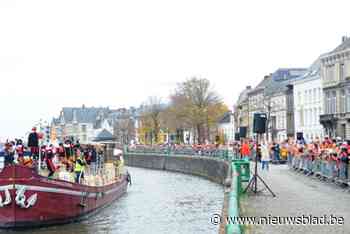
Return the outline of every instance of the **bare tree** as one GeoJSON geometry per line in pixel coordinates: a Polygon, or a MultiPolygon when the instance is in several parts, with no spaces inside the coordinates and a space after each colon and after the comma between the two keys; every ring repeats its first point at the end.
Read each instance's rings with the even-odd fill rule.
{"type": "Polygon", "coordinates": [[[126,144],[130,143],[130,141],[135,139],[135,122],[131,115],[125,114],[120,115],[115,121],[114,128],[114,137],[115,135],[117,141],[123,143],[121,144],[126,144]]]}
{"type": "Polygon", "coordinates": [[[153,96],[149,97],[143,106],[142,117],[141,115],[142,124],[148,128],[151,132],[151,138],[155,137],[154,138],[155,142],[159,142],[159,135],[162,121],[161,120],[163,110],[164,112],[165,106],[162,102],[161,98],[153,96]]]}
{"type": "Polygon", "coordinates": [[[202,143],[210,139],[210,127],[216,124],[218,120],[228,108],[223,103],[219,95],[211,88],[209,80],[206,79],[194,77],[177,85],[175,92],[171,97],[171,104],[175,116],[191,126],[196,129],[198,142],[202,143]]]}

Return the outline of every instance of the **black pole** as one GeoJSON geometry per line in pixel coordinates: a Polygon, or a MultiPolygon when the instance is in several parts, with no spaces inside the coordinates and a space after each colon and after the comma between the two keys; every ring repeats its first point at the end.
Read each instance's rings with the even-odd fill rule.
{"type": "MultiPolygon", "coordinates": [[[[258,162],[257,158],[258,154],[259,136],[259,134],[257,134],[256,148],[255,163],[255,170],[254,174],[257,175],[258,173],[258,162]]],[[[254,176],[255,180],[254,181],[254,192],[257,193],[257,178],[258,177],[254,176]]]]}
{"type": "Polygon", "coordinates": [[[257,183],[258,177],[259,179],[269,191],[272,195],[273,197],[277,197],[276,196],[271,189],[266,183],[258,174],[258,162],[257,157],[258,151],[259,135],[261,134],[258,134],[257,137],[256,150],[255,165],[254,174],[248,184],[244,191],[244,194],[250,187],[254,194],[258,194],[258,189],[257,183]]]}

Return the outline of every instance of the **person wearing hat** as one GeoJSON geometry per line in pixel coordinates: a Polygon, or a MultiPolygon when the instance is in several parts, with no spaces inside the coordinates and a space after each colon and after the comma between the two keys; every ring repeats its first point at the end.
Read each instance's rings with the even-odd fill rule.
{"type": "Polygon", "coordinates": [[[16,143],[16,147],[15,149],[18,157],[17,160],[20,163],[18,164],[23,164],[24,160],[24,148],[22,140],[18,139],[16,143]]]}
{"type": "Polygon", "coordinates": [[[5,166],[8,165],[9,165],[13,164],[14,160],[14,150],[13,146],[11,142],[7,142],[6,141],[4,150],[5,160],[5,166]]]}
{"type": "Polygon", "coordinates": [[[28,137],[28,146],[30,149],[31,153],[31,157],[37,158],[39,153],[39,137],[35,127],[33,127],[31,132],[28,137]]]}

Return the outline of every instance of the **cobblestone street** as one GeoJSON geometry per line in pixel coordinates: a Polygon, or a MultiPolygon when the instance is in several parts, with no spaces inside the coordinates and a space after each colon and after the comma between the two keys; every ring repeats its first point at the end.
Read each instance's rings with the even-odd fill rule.
{"type": "MultiPolygon", "coordinates": [[[[273,198],[266,189],[258,196],[250,195],[242,199],[243,209],[243,216],[251,216],[262,217],[271,215],[284,217],[291,216],[298,216],[307,215],[318,216],[331,215],[339,217],[344,217],[344,225],[324,226],[286,225],[274,226],[270,225],[250,226],[246,228],[247,233],[262,234],[285,233],[313,233],[317,234],[324,233],[350,233],[350,194],[348,190],[334,184],[320,181],[316,178],[312,177],[308,177],[300,173],[291,170],[285,165],[272,165],[269,172],[260,172],[260,174],[272,189],[278,197],[273,198]]],[[[259,190],[263,188],[263,185],[259,180],[258,185],[259,190]]]]}

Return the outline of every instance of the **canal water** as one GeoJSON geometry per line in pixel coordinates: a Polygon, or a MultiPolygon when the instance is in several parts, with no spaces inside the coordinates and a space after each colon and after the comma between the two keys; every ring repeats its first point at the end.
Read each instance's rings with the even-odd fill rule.
{"type": "Polygon", "coordinates": [[[81,222],[32,230],[15,231],[0,231],[0,233],[8,233],[63,234],[80,234],[84,233],[93,234],[112,234],[116,233],[125,234],[190,234],[198,233],[205,234],[218,233],[218,226],[215,226],[210,223],[210,217],[214,214],[221,214],[223,199],[223,190],[222,186],[199,177],[169,172],[135,168],[127,168],[132,176],[132,184],[127,193],[120,199],[94,216],[81,222]]]}

